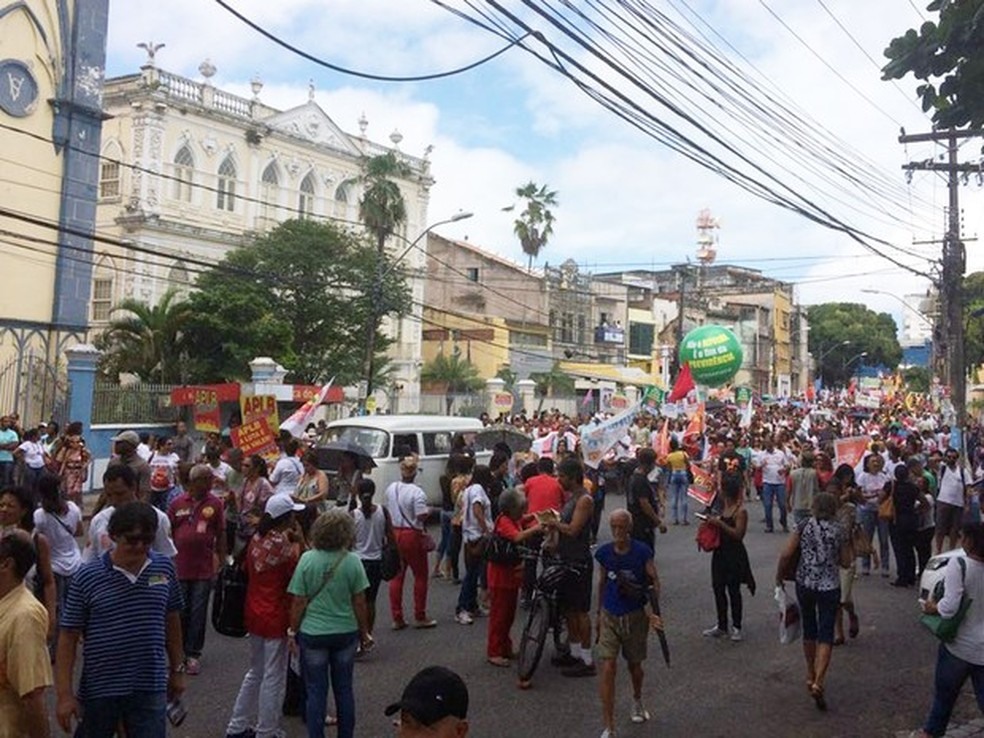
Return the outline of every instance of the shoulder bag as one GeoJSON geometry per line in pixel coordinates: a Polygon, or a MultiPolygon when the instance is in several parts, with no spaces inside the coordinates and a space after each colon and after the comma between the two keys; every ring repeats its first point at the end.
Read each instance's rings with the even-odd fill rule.
{"type": "Polygon", "coordinates": [[[892,482],[891,491],[878,505],[878,518],[884,520],[894,520],[895,516],[894,496],[895,488],[895,482],[892,482]]]}
{"type": "Polygon", "coordinates": [[[248,580],[244,556],[235,558],[231,563],[224,563],[217,576],[213,592],[211,619],[213,627],[220,635],[238,638],[245,637],[248,633],[244,620],[244,614],[248,580]]]}
{"type": "Polygon", "coordinates": [[[710,552],[720,548],[721,536],[720,528],[705,521],[698,526],[696,534],[696,540],[699,550],[710,552]]]}
{"type": "Polygon", "coordinates": [[[519,563],[521,559],[517,544],[512,540],[498,533],[493,529],[485,549],[485,559],[491,563],[509,566],[513,566],[519,563]]]}
{"type": "Polygon", "coordinates": [[[408,527],[412,529],[418,533],[420,537],[424,551],[429,553],[436,550],[437,546],[436,542],[429,532],[424,528],[419,528],[412,523],[407,517],[400,502],[400,486],[397,482],[396,493],[396,504],[401,516],[408,527]]]}
{"type": "MultiPolygon", "coordinates": [[[[964,591],[957,611],[951,618],[945,618],[937,613],[931,614],[925,613],[920,617],[920,621],[932,634],[945,643],[953,641],[959,631],[960,625],[973,601],[964,591]]],[[[944,597],[944,580],[941,579],[936,585],[931,596],[932,600],[937,603],[944,597]]],[[[958,558],[958,562],[961,569],[961,580],[965,582],[966,568],[966,561],[962,558],[958,558]]]]}

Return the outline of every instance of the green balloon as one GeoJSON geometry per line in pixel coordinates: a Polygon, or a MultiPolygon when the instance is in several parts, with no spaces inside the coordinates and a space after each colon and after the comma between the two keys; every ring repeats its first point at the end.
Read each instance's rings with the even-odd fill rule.
{"type": "Polygon", "coordinates": [[[681,365],[688,363],[695,381],[711,387],[717,387],[731,380],[741,367],[743,356],[741,345],[736,335],[730,330],[721,326],[705,325],[690,331],[684,338],[679,348],[679,358],[681,365]]]}

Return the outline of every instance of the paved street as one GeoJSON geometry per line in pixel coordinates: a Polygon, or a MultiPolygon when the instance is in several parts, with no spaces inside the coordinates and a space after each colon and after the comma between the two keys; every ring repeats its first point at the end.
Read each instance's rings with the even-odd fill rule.
{"type": "MultiPolygon", "coordinates": [[[[806,693],[801,646],[778,644],[771,587],[776,554],[785,536],[762,532],[760,508],[753,502],[750,532],[746,539],[759,587],[756,597],[745,597],[745,642],[704,640],[699,632],[714,622],[708,554],[698,552],[693,541],[694,527],[674,527],[656,543],[663,586],[662,603],[672,655],[672,669],[665,668],[653,638],[644,698],[654,720],[642,727],[630,723],[628,676],[622,669],[618,686],[619,736],[895,736],[920,726],[930,700],[936,643],[916,622],[915,591],[894,589],[881,577],[866,577],[857,583],[856,594],[862,625],[860,638],[836,649],[827,686],[829,713],[819,713],[806,693]]],[[[485,620],[467,628],[452,621],[456,586],[435,581],[430,591],[431,613],[441,622],[435,630],[391,632],[384,588],[380,593],[376,651],[356,668],[358,735],[372,738],[393,733],[382,711],[386,704],[399,698],[402,684],[420,667],[436,662],[459,671],[469,685],[472,703],[470,715],[473,736],[555,736],[596,738],[601,731],[595,679],[565,679],[548,664],[542,665],[529,692],[518,691],[514,671],[491,667],[484,662],[485,620]]],[[[189,678],[189,718],[173,736],[221,737],[246,663],[246,643],[209,632],[201,677],[189,678]]],[[[960,698],[954,723],[962,723],[980,717],[969,691],[960,698]]],[[[285,720],[289,736],[305,735],[300,719],[285,720]]],[[[622,498],[609,499],[607,509],[617,506],[622,498]]]]}

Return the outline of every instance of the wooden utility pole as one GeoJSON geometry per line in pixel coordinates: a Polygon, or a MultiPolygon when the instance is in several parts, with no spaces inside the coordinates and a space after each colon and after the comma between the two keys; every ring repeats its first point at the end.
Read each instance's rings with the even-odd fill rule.
{"type": "Polygon", "coordinates": [[[959,174],[963,172],[981,172],[981,165],[957,162],[958,140],[966,138],[984,136],[984,131],[958,130],[952,128],[924,134],[900,135],[899,143],[933,142],[947,144],[947,158],[945,164],[932,159],[903,165],[904,170],[945,172],[948,176],[949,203],[946,232],[943,244],[940,279],[937,285],[941,304],[939,313],[940,331],[944,344],[936,352],[945,362],[945,379],[950,388],[958,425],[962,432],[966,419],[966,371],[964,349],[963,282],[966,265],[965,247],[961,237],[959,201],[959,174]]]}

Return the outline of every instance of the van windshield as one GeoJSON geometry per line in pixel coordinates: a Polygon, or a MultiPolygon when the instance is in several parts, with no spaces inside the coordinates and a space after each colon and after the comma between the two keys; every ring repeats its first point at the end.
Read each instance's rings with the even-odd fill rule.
{"type": "Polygon", "coordinates": [[[374,458],[387,457],[389,453],[389,434],[383,430],[358,426],[335,426],[329,428],[325,435],[325,441],[329,442],[340,441],[347,441],[358,445],[374,458]]]}

